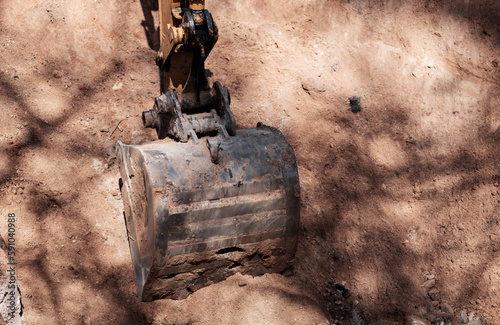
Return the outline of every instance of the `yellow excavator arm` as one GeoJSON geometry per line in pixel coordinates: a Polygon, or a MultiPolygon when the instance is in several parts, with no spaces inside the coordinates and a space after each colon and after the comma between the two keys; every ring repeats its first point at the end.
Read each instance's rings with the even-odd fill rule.
{"type": "MultiPolygon", "coordinates": [[[[160,30],[160,49],[157,56],[157,60],[162,76],[162,92],[165,92],[167,87],[183,90],[188,82],[190,76],[192,72],[204,72],[203,64],[206,58],[217,41],[218,37],[218,32],[215,24],[209,11],[204,9],[204,1],[173,1],[159,0],[160,30]],[[198,71],[193,71],[193,69],[198,69],[198,71]],[[196,64],[199,66],[192,66],[196,64]]],[[[193,78],[203,79],[204,75],[193,75],[193,78]]],[[[198,80],[202,83],[206,80],[198,80]]]]}

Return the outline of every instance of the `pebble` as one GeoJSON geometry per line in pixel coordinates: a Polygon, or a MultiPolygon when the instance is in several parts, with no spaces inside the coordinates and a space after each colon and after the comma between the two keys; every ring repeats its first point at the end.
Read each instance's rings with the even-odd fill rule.
{"type": "Polygon", "coordinates": [[[440,308],[443,313],[452,314],[453,314],[453,309],[449,304],[445,303],[441,303],[440,308]]]}
{"type": "Polygon", "coordinates": [[[84,83],[80,83],[79,85],[78,83],[78,89],[81,91],[85,91],[89,90],[88,86],[84,83]]]}
{"type": "Polygon", "coordinates": [[[118,190],[111,190],[110,193],[112,196],[118,196],[119,194],[118,190]]]}
{"type": "Polygon", "coordinates": [[[325,92],[326,90],[326,86],[322,81],[312,78],[308,78],[305,80],[303,80],[302,84],[302,88],[306,91],[312,91],[321,92],[325,92]]]}
{"type": "Polygon", "coordinates": [[[460,312],[459,320],[461,322],[459,323],[466,324],[468,323],[468,319],[467,312],[465,309],[460,312]]]}
{"type": "Polygon", "coordinates": [[[113,85],[112,90],[119,90],[123,88],[123,83],[121,82],[117,82],[113,85]]]}
{"type": "Polygon", "coordinates": [[[430,290],[428,294],[430,298],[434,301],[436,301],[440,300],[440,297],[439,290],[438,290],[435,288],[434,288],[430,290]]]}
{"type": "Polygon", "coordinates": [[[430,325],[430,322],[422,318],[415,316],[408,316],[407,318],[406,316],[406,320],[405,324],[410,325],[430,325]]]}
{"type": "Polygon", "coordinates": [[[247,286],[247,282],[243,280],[239,280],[241,281],[238,281],[238,285],[241,287],[247,286]]]}
{"type": "Polygon", "coordinates": [[[342,291],[346,290],[345,286],[339,283],[338,283],[336,284],[335,285],[335,289],[342,291]]]}
{"type": "Polygon", "coordinates": [[[436,280],[434,279],[430,279],[426,281],[421,285],[426,289],[429,290],[435,286],[436,280]]]}
{"type": "Polygon", "coordinates": [[[431,274],[427,276],[427,280],[431,280],[435,279],[435,275],[431,274]]]}
{"type": "Polygon", "coordinates": [[[362,110],[361,101],[361,97],[358,96],[354,96],[349,98],[349,103],[351,112],[356,113],[360,112],[362,110]]]}
{"type": "Polygon", "coordinates": [[[350,297],[351,293],[349,289],[348,289],[342,284],[337,283],[336,285],[335,283],[335,289],[336,289],[342,292],[342,297],[346,299],[350,297]]]}

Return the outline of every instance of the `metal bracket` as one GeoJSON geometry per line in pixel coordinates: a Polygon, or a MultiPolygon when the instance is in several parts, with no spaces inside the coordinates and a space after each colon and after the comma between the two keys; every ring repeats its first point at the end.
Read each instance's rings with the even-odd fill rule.
{"type": "MultiPolygon", "coordinates": [[[[200,113],[188,114],[189,109],[196,111],[195,107],[187,107],[184,111],[178,97],[174,90],[170,89],[164,94],[155,98],[155,103],[152,110],[143,112],[142,117],[144,126],[150,128],[155,128],[160,139],[166,138],[169,135],[182,142],[187,142],[190,137],[196,144],[198,140],[197,134],[205,134],[215,132],[222,134],[224,139],[236,133],[236,125],[234,116],[229,106],[230,102],[229,91],[217,81],[211,91],[213,95],[207,99],[207,103],[214,103],[216,104],[204,108],[204,111],[200,113]]],[[[190,101],[185,101],[189,105],[190,101]]]]}

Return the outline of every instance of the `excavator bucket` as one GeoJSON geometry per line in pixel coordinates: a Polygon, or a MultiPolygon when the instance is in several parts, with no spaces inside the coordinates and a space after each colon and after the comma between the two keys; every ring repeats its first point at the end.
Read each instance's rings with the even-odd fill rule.
{"type": "Polygon", "coordinates": [[[300,204],[300,189],[295,156],[293,150],[279,130],[259,123],[252,129],[236,130],[236,122],[230,107],[229,90],[216,81],[210,88],[204,66],[205,60],[218,39],[218,30],[210,13],[204,9],[204,0],[159,0],[160,28],[160,50],[157,55],[161,84],[161,93],[156,99],[152,110],[142,112],[143,126],[155,129],[159,140],[139,145],[128,145],[118,142],[117,153],[121,176],[120,186],[138,296],[142,302],[163,298],[181,299],[200,288],[222,280],[236,273],[259,275],[268,272],[283,272],[291,267],[297,246],[300,204]]]}
{"type": "Polygon", "coordinates": [[[237,131],[235,136],[221,142],[217,152],[209,150],[208,139],[200,139],[198,145],[165,140],[139,145],[128,145],[117,143],[121,177],[121,190],[125,208],[125,215],[138,295],[141,302],[164,298],[181,299],[200,288],[222,280],[238,272],[243,274],[260,275],[267,272],[282,272],[291,266],[296,248],[299,222],[299,183],[294,152],[278,129],[260,125],[256,128],[237,131]],[[217,163],[213,163],[213,155],[217,155],[217,163]]]}

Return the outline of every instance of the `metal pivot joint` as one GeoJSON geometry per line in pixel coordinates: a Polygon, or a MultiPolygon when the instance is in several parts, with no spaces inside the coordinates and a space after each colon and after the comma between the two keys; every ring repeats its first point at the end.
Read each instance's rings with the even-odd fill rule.
{"type": "Polygon", "coordinates": [[[187,142],[190,137],[196,144],[198,140],[197,134],[205,134],[214,132],[218,132],[223,135],[234,136],[236,131],[236,126],[234,116],[229,106],[230,102],[229,93],[226,87],[222,86],[219,82],[215,82],[213,88],[202,96],[200,102],[193,101],[190,97],[182,94],[178,95],[172,88],[165,93],[155,98],[153,109],[143,112],[142,117],[144,126],[150,128],[155,128],[159,139],[164,139],[169,135],[182,142],[187,142]],[[197,113],[188,114],[191,110],[197,113]]]}
{"type": "Polygon", "coordinates": [[[209,11],[204,9],[204,1],[189,1],[189,7],[175,6],[173,1],[170,15],[167,15],[162,9],[161,26],[167,31],[166,35],[162,32],[162,46],[158,55],[158,62],[162,79],[162,94],[155,98],[153,109],[142,113],[144,127],[155,128],[159,139],[163,139],[170,136],[181,142],[187,142],[190,137],[194,143],[198,142],[198,135],[217,132],[223,137],[235,135],[236,129],[234,117],[230,109],[230,99],[229,90],[216,81],[212,88],[209,87],[204,65],[206,59],[218,39],[218,30],[209,11]],[[171,64],[178,61],[180,56],[184,59],[191,59],[190,68],[183,71],[171,64]],[[170,23],[164,24],[168,20],[165,16],[170,16],[170,23]],[[165,48],[164,44],[170,45],[165,48]]]}

